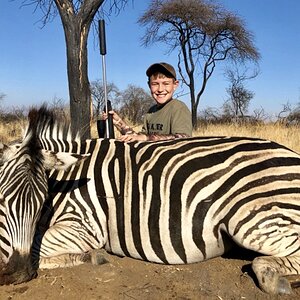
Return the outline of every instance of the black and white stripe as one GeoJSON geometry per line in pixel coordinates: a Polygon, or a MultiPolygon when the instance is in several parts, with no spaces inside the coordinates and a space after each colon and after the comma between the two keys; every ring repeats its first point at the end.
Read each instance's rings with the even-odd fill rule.
{"type": "Polygon", "coordinates": [[[54,124],[53,116],[49,112],[45,115],[45,107],[38,111],[34,109],[30,111],[29,120],[29,124],[25,132],[23,139],[14,143],[8,145],[0,144],[0,284],[20,283],[31,279],[35,274],[35,269],[32,263],[31,256],[31,250],[37,223],[40,217],[42,208],[48,196],[48,177],[45,170],[60,169],[64,169],[77,162],[76,156],[64,153],[57,153],[50,151],[46,151],[41,148],[41,144],[38,138],[42,133],[41,129],[52,128],[54,124]]]}

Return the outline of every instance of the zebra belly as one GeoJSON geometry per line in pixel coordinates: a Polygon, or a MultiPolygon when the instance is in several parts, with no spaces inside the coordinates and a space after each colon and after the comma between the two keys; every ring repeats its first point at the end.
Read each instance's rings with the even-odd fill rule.
{"type": "Polygon", "coordinates": [[[119,256],[126,256],[141,260],[164,264],[183,264],[199,262],[222,255],[224,252],[224,245],[222,240],[218,240],[212,235],[207,235],[205,241],[200,238],[202,244],[192,239],[192,235],[185,232],[185,234],[179,234],[177,239],[171,238],[168,231],[160,235],[154,235],[148,232],[140,233],[139,238],[132,233],[135,231],[128,232],[123,236],[113,230],[109,230],[109,242],[105,245],[105,249],[110,252],[119,256]]]}

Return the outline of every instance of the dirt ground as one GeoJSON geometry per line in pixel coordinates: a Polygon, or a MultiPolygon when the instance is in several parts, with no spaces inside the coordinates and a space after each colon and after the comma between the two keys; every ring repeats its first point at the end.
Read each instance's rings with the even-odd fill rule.
{"type": "Polygon", "coordinates": [[[294,294],[290,296],[269,296],[261,291],[258,287],[254,276],[251,271],[250,264],[253,257],[248,253],[234,253],[196,264],[170,266],[154,264],[127,258],[122,258],[108,254],[104,256],[109,262],[98,266],[87,264],[71,268],[44,270],[38,270],[38,277],[29,282],[17,285],[0,286],[0,299],[7,300],[16,299],[37,300],[67,299],[78,300],[115,299],[131,300],[136,299],[148,300],[177,299],[183,300],[192,299],[214,299],[218,300],[237,299],[261,300],[276,299],[300,299],[300,288],[294,290],[294,294]]]}

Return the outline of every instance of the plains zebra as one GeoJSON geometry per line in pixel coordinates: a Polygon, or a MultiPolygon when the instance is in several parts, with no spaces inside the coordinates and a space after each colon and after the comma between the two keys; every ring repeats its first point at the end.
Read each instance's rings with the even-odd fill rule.
{"type": "Polygon", "coordinates": [[[78,157],[65,153],[56,153],[52,151],[43,150],[37,136],[40,136],[40,130],[50,126],[48,116],[38,114],[36,110],[32,110],[30,114],[30,122],[22,140],[8,145],[0,144],[0,284],[19,283],[30,280],[35,274],[35,268],[32,264],[31,257],[31,249],[37,222],[39,219],[41,211],[48,194],[48,177],[45,171],[55,169],[65,169],[80,160],[82,156],[78,157]]]}
{"type": "Polygon", "coordinates": [[[76,265],[85,261],[89,250],[103,248],[116,254],[159,263],[172,264],[182,264],[202,261],[223,254],[226,248],[224,240],[229,237],[238,245],[269,256],[257,257],[253,262],[253,268],[262,289],[269,293],[291,293],[291,287],[285,275],[300,274],[300,155],[273,142],[251,138],[223,137],[201,137],[168,141],[125,144],[114,140],[100,139],[70,142],[59,138],[59,131],[45,129],[39,137],[43,148],[47,150],[89,155],[79,166],[73,166],[68,172],[52,171],[49,180],[49,188],[53,196],[46,203],[51,209],[43,211],[36,237],[33,243],[33,256],[38,259],[41,268],[47,268],[76,265]]]}

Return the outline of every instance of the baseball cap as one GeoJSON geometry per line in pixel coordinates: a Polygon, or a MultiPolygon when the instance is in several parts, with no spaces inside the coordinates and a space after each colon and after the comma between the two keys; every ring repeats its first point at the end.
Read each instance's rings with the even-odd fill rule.
{"type": "Polygon", "coordinates": [[[155,63],[153,64],[147,69],[146,74],[149,77],[156,72],[162,72],[160,73],[173,77],[175,80],[176,78],[176,74],[175,70],[172,65],[169,64],[164,62],[159,62],[161,63],[155,63]]]}

